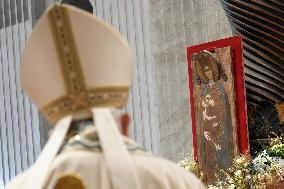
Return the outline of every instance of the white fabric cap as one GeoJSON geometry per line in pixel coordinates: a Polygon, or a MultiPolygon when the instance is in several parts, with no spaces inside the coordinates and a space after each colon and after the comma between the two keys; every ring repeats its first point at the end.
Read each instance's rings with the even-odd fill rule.
{"type": "Polygon", "coordinates": [[[124,38],[114,29],[100,19],[84,11],[68,5],[55,5],[46,11],[40,19],[34,29],[24,51],[21,68],[22,83],[24,88],[32,100],[49,121],[51,123],[55,123],[64,116],[84,111],[89,110],[93,107],[121,107],[125,105],[127,101],[129,87],[131,83],[132,69],[132,52],[124,38]]]}

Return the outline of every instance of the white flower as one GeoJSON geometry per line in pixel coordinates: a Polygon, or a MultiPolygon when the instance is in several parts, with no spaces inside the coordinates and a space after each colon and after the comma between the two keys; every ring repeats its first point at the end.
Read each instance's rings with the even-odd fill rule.
{"type": "Polygon", "coordinates": [[[242,174],[241,170],[239,170],[235,172],[236,177],[237,176],[240,176],[242,174]]]}
{"type": "Polygon", "coordinates": [[[227,188],[231,189],[235,189],[236,188],[235,184],[232,184],[227,188]]]}
{"type": "Polygon", "coordinates": [[[238,164],[242,163],[243,159],[242,161],[242,158],[238,158],[237,160],[236,158],[236,163],[238,164]]]}

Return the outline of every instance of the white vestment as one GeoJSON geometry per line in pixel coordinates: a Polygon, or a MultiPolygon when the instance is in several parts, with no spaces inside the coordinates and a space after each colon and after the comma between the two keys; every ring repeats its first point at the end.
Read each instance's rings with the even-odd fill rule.
{"type": "MultiPolygon", "coordinates": [[[[103,159],[102,153],[98,152],[94,152],[87,150],[75,150],[58,155],[54,161],[51,168],[46,189],[53,189],[61,175],[68,174],[78,175],[86,189],[111,189],[111,182],[103,159]]],[[[196,177],[180,168],[175,164],[173,163],[155,156],[140,152],[132,152],[131,156],[138,174],[139,179],[143,189],[203,189],[202,185],[196,177]]],[[[25,179],[30,174],[26,173],[18,177],[5,188],[7,189],[20,189],[25,179]]],[[[114,156],[113,162],[116,161],[114,156]]]]}
{"type": "MultiPolygon", "coordinates": [[[[44,184],[42,189],[111,189],[119,188],[130,189],[135,189],[139,188],[144,189],[202,189],[204,188],[200,181],[195,176],[179,167],[176,164],[164,159],[155,156],[139,147],[132,141],[125,137],[122,137],[122,142],[126,148],[134,169],[134,175],[130,175],[123,171],[125,162],[119,158],[119,154],[112,156],[110,165],[121,170],[110,170],[105,157],[97,128],[88,126],[85,130],[78,135],[72,137],[67,141],[62,149],[52,162],[45,177],[44,184]],[[128,187],[130,185],[126,183],[123,187],[117,187],[120,181],[122,186],[135,176],[139,184],[136,188],[128,187]],[[111,177],[116,177],[121,180],[116,181],[111,177]]],[[[31,181],[30,175],[36,175],[37,170],[32,168],[23,174],[17,177],[10,183],[6,187],[6,189],[28,189],[23,187],[27,181],[31,181]]],[[[31,189],[38,189],[36,188],[28,188],[31,189]]]]}

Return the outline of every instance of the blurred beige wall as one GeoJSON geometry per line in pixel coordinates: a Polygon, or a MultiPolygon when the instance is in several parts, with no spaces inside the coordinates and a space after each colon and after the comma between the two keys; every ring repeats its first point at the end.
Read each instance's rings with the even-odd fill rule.
{"type": "Polygon", "coordinates": [[[184,156],[184,154],[192,152],[192,139],[188,81],[188,70],[186,56],[186,47],[231,36],[231,30],[228,21],[218,0],[149,0],[150,14],[150,25],[152,60],[152,64],[155,65],[156,98],[160,136],[160,153],[164,156],[175,161],[181,160],[184,156]]]}

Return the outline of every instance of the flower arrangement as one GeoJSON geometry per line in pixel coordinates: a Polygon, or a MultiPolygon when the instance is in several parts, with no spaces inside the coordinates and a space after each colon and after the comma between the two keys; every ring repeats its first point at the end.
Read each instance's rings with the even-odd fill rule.
{"type": "Polygon", "coordinates": [[[193,160],[192,155],[185,155],[187,156],[183,160],[178,163],[179,166],[185,169],[185,170],[190,172],[196,175],[200,180],[204,180],[204,177],[202,172],[197,162],[193,160]]]}
{"type": "MultiPolygon", "coordinates": [[[[270,139],[271,146],[261,152],[255,157],[251,159],[250,157],[245,155],[234,158],[233,165],[227,170],[220,170],[224,173],[225,177],[224,179],[220,179],[213,185],[206,186],[209,189],[266,189],[267,187],[279,182],[284,179],[284,144],[282,138],[278,138],[274,139],[270,139]]],[[[179,165],[187,170],[193,172],[203,181],[202,173],[197,163],[187,156],[184,160],[179,163],[179,165]]]]}

